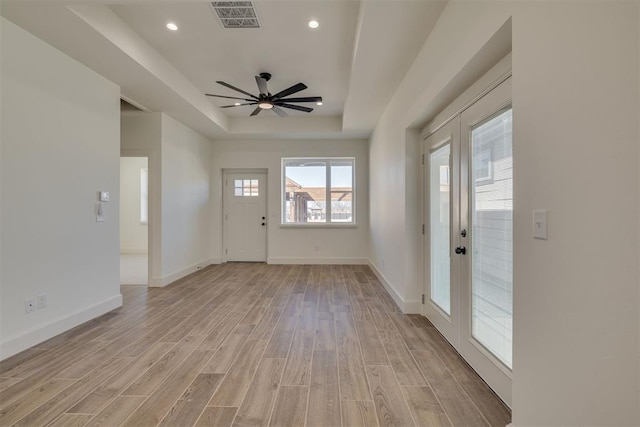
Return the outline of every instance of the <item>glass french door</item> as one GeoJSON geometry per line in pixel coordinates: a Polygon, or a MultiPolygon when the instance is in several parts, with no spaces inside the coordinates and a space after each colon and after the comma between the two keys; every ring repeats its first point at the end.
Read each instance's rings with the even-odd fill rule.
{"type": "Polygon", "coordinates": [[[511,82],[509,78],[461,113],[456,118],[425,140],[426,168],[425,196],[428,230],[426,238],[427,274],[426,294],[430,296],[424,307],[425,314],[468,362],[507,404],[511,405],[513,257],[513,176],[511,82]],[[443,158],[449,154],[448,169],[443,158]],[[446,168],[450,172],[447,177],[443,172],[446,168]]]}
{"type": "Polygon", "coordinates": [[[429,285],[425,293],[424,313],[447,339],[453,343],[458,341],[459,329],[459,260],[451,256],[456,242],[453,230],[459,229],[459,160],[460,145],[459,140],[459,118],[458,116],[428,138],[425,142],[425,210],[427,218],[425,225],[426,242],[428,246],[425,251],[428,255],[426,260],[428,275],[427,281],[429,285]]]}

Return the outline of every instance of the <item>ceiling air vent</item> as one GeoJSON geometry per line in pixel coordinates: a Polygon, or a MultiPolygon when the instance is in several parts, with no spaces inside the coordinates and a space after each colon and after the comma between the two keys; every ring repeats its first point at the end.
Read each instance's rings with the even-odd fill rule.
{"type": "Polygon", "coordinates": [[[218,1],[211,3],[224,28],[260,28],[260,23],[258,19],[253,5],[251,1],[218,1]]]}

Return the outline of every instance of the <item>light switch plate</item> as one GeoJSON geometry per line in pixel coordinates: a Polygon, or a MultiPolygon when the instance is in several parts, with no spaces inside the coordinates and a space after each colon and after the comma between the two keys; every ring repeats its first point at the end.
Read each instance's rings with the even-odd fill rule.
{"type": "Polygon", "coordinates": [[[533,210],[533,238],[536,239],[547,240],[547,210],[533,210]]]}
{"type": "Polygon", "coordinates": [[[104,204],[103,202],[98,202],[96,208],[96,221],[99,222],[103,222],[105,221],[104,204]]]}
{"type": "Polygon", "coordinates": [[[107,191],[99,191],[99,201],[102,202],[108,202],[110,198],[110,193],[107,191]]]}

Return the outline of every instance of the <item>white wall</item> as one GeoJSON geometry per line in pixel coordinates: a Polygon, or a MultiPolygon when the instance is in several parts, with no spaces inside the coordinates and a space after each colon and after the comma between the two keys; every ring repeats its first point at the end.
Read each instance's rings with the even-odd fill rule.
{"type": "Polygon", "coordinates": [[[214,141],[212,176],[212,188],[216,205],[213,215],[214,256],[222,258],[222,169],[268,169],[268,201],[269,217],[267,235],[267,251],[269,263],[366,263],[368,252],[368,158],[366,141],[354,140],[288,140],[284,141],[268,140],[214,141]],[[280,226],[281,210],[281,157],[356,157],[356,216],[357,228],[324,228],[302,229],[284,228],[280,226]]]}
{"type": "Polygon", "coordinates": [[[162,275],[165,281],[179,278],[215,261],[212,257],[212,234],[213,202],[210,194],[212,142],[169,116],[162,114],[162,275]]]}
{"type": "Polygon", "coordinates": [[[638,233],[638,113],[638,2],[595,2],[520,3],[513,20],[514,178],[515,211],[514,215],[515,261],[514,270],[514,421],[519,425],[543,424],[640,425],[638,401],[638,270],[638,241],[629,237],[638,233]],[[549,241],[536,241],[531,238],[532,209],[549,209],[549,241]]]}
{"type": "Polygon", "coordinates": [[[473,73],[463,71],[470,62],[477,68],[477,78],[489,68],[475,57],[480,51],[487,57],[502,58],[506,52],[483,51],[484,46],[505,23],[510,15],[505,2],[475,2],[451,1],[445,9],[378,123],[370,139],[370,185],[377,190],[371,194],[370,206],[371,234],[371,249],[370,256],[373,267],[396,296],[399,305],[409,312],[419,312],[421,291],[421,261],[415,258],[421,254],[422,248],[419,231],[421,225],[418,177],[419,150],[416,146],[419,140],[417,129],[422,127],[429,113],[436,114],[439,108],[443,108],[466,88],[460,85],[473,73]],[[476,13],[482,13],[482,19],[473,19],[476,13]]]}
{"type": "Polygon", "coordinates": [[[145,157],[122,157],[120,160],[120,253],[146,254],[148,250],[147,246],[148,242],[148,227],[146,223],[141,223],[141,170],[148,168],[148,159],[145,157]]]}
{"type": "Polygon", "coordinates": [[[127,112],[122,114],[122,155],[149,155],[149,228],[150,286],[164,286],[199,269],[216,261],[212,254],[212,222],[213,201],[210,192],[210,161],[212,154],[212,142],[164,113],[127,112]]]}
{"type": "Polygon", "coordinates": [[[119,132],[119,88],[87,68],[1,17],[1,129],[2,151],[1,177],[2,195],[2,245],[0,304],[0,358],[4,358],[121,305],[122,299],[119,290],[118,206],[119,132]],[[111,191],[112,197],[105,207],[106,222],[96,223],[96,204],[98,190],[111,191]],[[40,294],[47,294],[48,306],[25,316],[24,300],[40,294]]]}
{"type": "Polygon", "coordinates": [[[372,260],[401,296],[409,301],[419,293],[420,284],[408,279],[416,274],[404,260],[413,249],[409,234],[414,232],[411,225],[398,222],[420,208],[409,196],[414,191],[408,181],[419,179],[404,164],[415,164],[406,129],[439,102],[453,77],[464,70],[497,30],[512,18],[515,187],[514,238],[514,324],[513,419],[515,425],[639,425],[638,318],[638,239],[639,208],[638,153],[638,2],[589,2],[476,2],[450,1],[380,121],[370,141],[371,177],[371,226],[372,260]],[[532,209],[549,209],[549,241],[534,241],[531,236],[532,209]],[[397,193],[406,197],[398,210],[387,208],[397,193]]]}

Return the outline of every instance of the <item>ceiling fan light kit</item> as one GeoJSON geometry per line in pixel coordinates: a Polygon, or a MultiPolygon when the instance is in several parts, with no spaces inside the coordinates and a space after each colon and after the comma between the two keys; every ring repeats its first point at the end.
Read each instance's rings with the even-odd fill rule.
{"type": "Polygon", "coordinates": [[[246,101],[245,103],[241,103],[237,102],[231,105],[224,105],[219,108],[231,108],[240,106],[255,105],[258,107],[249,115],[254,116],[260,113],[264,109],[272,109],[279,117],[284,117],[288,115],[282,108],[291,109],[308,113],[314,110],[313,108],[297,105],[295,103],[315,103],[322,106],[322,96],[307,97],[285,98],[308,88],[304,83],[298,83],[273,95],[268,90],[267,83],[271,78],[271,74],[264,72],[255,77],[259,92],[258,96],[252,94],[227,83],[222,81],[215,81],[217,83],[247,96],[249,98],[243,98],[212,94],[204,94],[208,96],[246,101]]]}

